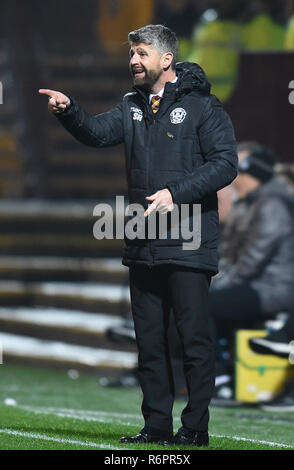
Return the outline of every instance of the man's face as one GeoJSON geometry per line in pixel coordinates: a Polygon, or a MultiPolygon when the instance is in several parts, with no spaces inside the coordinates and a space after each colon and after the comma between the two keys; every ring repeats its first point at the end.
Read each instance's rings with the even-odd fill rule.
{"type": "Polygon", "coordinates": [[[152,46],[144,43],[133,43],[130,50],[130,70],[132,74],[133,78],[134,85],[138,87],[142,88],[149,92],[151,91],[154,85],[158,80],[163,72],[163,69],[161,65],[161,58],[158,51],[152,46]]]}

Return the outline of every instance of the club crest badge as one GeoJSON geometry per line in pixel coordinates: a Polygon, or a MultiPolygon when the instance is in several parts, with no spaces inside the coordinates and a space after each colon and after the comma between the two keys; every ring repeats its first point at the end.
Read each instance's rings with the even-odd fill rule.
{"type": "Polygon", "coordinates": [[[170,115],[170,119],[172,124],[179,124],[183,122],[187,114],[187,112],[182,108],[177,108],[173,110],[170,115]]]}

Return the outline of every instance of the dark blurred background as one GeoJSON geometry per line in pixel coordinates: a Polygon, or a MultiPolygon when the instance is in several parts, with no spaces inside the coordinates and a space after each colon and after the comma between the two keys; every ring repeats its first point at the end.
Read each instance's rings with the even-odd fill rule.
{"type": "Polygon", "coordinates": [[[3,86],[3,102],[0,106],[0,297],[0,339],[4,347],[4,360],[109,371],[131,368],[136,362],[135,346],[129,343],[120,345],[111,341],[106,332],[111,325],[119,324],[121,316],[129,314],[128,273],[120,264],[123,242],[119,240],[95,240],[92,234],[94,206],[101,201],[114,204],[115,195],[126,195],[123,148],[119,147],[101,150],[88,148],[74,141],[48,112],[46,98],[38,94],[38,88],[50,88],[74,96],[89,113],[96,114],[107,110],[120,101],[123,94],[131,90],[128,62],[127,32],[149,23],[162,23],[174,30],[180,39],[180,59],[198,62],[205,70],[216,94],[233,120],[238,141],[255,140],[272,149],[282,162],[293,162],[292,143],[294,108],[289,101],[289,84],[294,78],[294,2],[290,0],[143,0],[43,0],[1,0],[0,29],[0,80],[3,86]],[[91,360],[84,347],[92,347],[91,360]]]}

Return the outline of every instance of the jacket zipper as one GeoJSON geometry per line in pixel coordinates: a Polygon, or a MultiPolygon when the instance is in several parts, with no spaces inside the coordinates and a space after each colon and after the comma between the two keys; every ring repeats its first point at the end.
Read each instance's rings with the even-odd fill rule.
{"type": "MultiPolygon", "coordinates": [[[[151,128],[155,125],[156,121],[156,120],[154,115],[152,111],[152,115],[150,109],[151,109],[149,103],[147,108],[146,106],[147,112],[148,114],[152,116],[152,120],[150,118],[150,123],[151,124],[147,123],[148,129],[148,141],[147,143],[148,153],[146,165],[146,176],[147,180],[146,181],[146,185],[148,192],[151,192],[151,188],[149,188],[150,182],[149,174],[150,168],[151,148],[151,147],[150,143],[152,139],[152,135],[151,128]]],[[[152,252],[152,247],[150,241],[148,244],[150,257],[152,260],[152,264],[150,267],[154,266],[154,255],[152,252]]]]}
{"type": "MultiPolygon", "coordinates": [[[[133,87],[139,94],[140,95],[142,99],[145,112],[144,114],[145,116],[145,124],[147,128],[148,135],[147,146],[148,151],[146,165],[146,188],[148,192],[149,190],[149,163],[150,157],[149,159],[150,151],[150,143],[152,136],[149,130],[150,127],[156,123],[155,117],[152,112],[152,115],[151,113],[151,109],[150,104],[149,104],[147,95],[144,93],[139,89],[135,87],[133,87]],[[152,117],[152,119],[149,118],[152,117]]],[[[150,265],[148,264],[149,269],[153,268],[154,262],[154,256],[151,251],[151,247],[149,242],[148,244],[148,248],[150,259],[152,259],[152,264],[150,265]]]]}

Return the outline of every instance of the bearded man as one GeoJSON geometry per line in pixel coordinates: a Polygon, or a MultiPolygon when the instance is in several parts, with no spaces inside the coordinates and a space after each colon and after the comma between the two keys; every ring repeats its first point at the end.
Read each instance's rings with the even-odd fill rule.
{"type": "Polygon", "coordinates": [[[108,112],[90,117],[73,98],[52,90],[39,90],[49,96],[49,110],[55,114],[63,126],[80,142],[98,148],[124,143],[125,148],[129,203],[144,206],[146,222],[155,213],[160,214],[173,213],[176,206],[188,205],[188,228],[195,224],[193,205],[201,205],[201,224],[197,227],[201,236],[198,244],[190,249],[184,249],[182,231],[178,238],[172,237],[172,225],[169,221],[166,237],[127,238],[123,264],[130,268],[131,303],[139,355],[139,379],[143,394],[142,411],[145,426],[137,435],[120,438],[123,443],[140,443],[155,442],[165,444],[207,446],[209,442],[208,430],[209,412],[208,408],[214,388],[214,348],[208,325],[208,295],[211,276],[217,273],[218,216],[216,191],[231,183],[237,174],[237,161],[236,144],[232,124],[217,98],[210,94],[210,86],[202,69],[194,63],[176,63],[178,44],[176,35],[163,25],[148,25],[129,33],[130,55],[130,66],[134,87],[133,92],[126,94],[120,103],[108,112]],[[174,388],[167,339],[170,310],[175,315],[175,322],[183,348],[185,374],[189,395],[188,402],[181,415],[182,425],[174,437],[172,411],[174,400],[174,388]]]}

